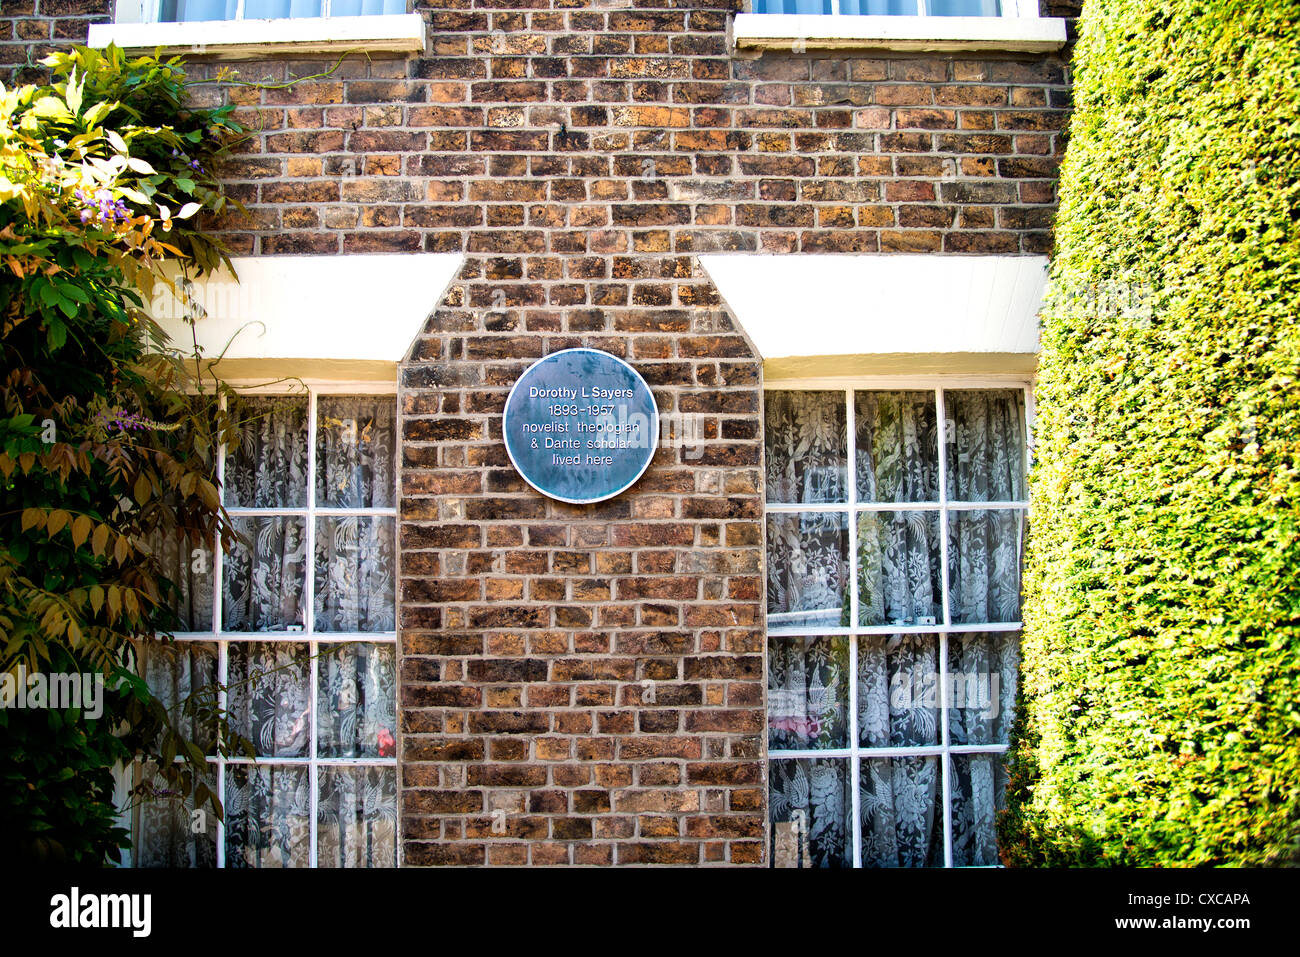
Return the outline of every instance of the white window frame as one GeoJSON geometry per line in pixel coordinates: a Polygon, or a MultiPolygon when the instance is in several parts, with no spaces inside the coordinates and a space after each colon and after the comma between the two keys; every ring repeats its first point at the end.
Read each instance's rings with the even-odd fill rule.
{"type": "Polygon", "coordinates": [[[160,0],[116,0],[114,22],[89,26],[87,46],[100,49],[112,44],[134,52],[151,52],[159,47],[164,54],[210,54],[228,57],[255,56],[284,52],[293,54],[315,52],[424,52],[428,27],[419,13],[329,17],[330,0],[322,0],[322,17],[243,19],[244,0],[238,0],[235,20],[164,22],[157,20],[160,0]]]}
{"type": "Polygon", "coordinates": [[[1040,16],[1039,0],[1002,0],[1001,15],[966,17],[931,15],[925,12],[928,0],[918,0],[918,15],[875,15],[839,14],[840,0],[832,0],[834,14],[777,14],[744,12],[736,16],[731,28],[734,49],[751,51],[782,50],[801,53],[811,49],[881,49],[911,52],[1001,51],[1024,52],[1046,52],[1062,48],[1067,40],[1065,19],[1040,16]]]}
{"type": "MultiPolygon", "coordinates": [[[[301,516],[305,523],[304,546],[307,557],[302,598],[304,619],[302,631],[228,632],[222,628],[223,576],[223,552],[220,541],[214,542],[212,628],[207,631],[175,632],[176,642],[198,642],[217,646],[217,679],[220,685],[219,706],[224,713],[227,707],[228,655],[231,644],[257,642],[308,645],[310,666],[311,744],[306,757],[259,756],[255,757],[209,755],[207,765],[215,771],[217,796],[225,809],[225,773],[228,766],[308,768],[310,792],[310,838],[309,867],[317,868],[319,773],[321,767],[398,767],[397,749],[392,757],[318,757],[318,653],[321,644],[388,644],[397,652],[397,630],[386,632],[316,632],[314,626],[315,548],[315,518],[354,515],[392,518],[394,542],[393,614],[397,615],[397,485],[392,508],[334,508],[317,506],[315,492],[317,400],[323,396],[377,395],[391,397],[397,411],[397,383],[302,380],[305,389],[286,388],[284,384],[235,388],[245,396],[308,397],[307,436],[308,447],[307,498],[306,506],[261,508],[226,506],[231,518],[266,516],[301,516]]],[[[216,823],[216,867],[226,868],[225,820],[216,823]]],[[[223,445],[218,454],[217,473],[223,501],[226,451],[223,445]]],[[[399,867],[401,859],[401,819],[399,790],[395,855],[399,867]]],[[[399,435],[394,434],[394,483],[398,483],[399,435]]],[[[394,739],[400,741],[400,715],[395,711],[394,739]]]]}
{"type": "Polygon", "coordinates": [[[846,379],[778,379],[764,382],[763,391],[841,392],[846,404],[847,456],[846,503],[764,503],[764,531],[770,515],[815,512],[847,513],[850,596],[850,626],[766,625],[767,638],[849,637],[849,683],[846,702],[849,717],[846,748],[767,750],[767,762],[798,759],[831,759],[848,762],[851,796],[853,868],[861,868],[861,766],[862,760],[936,756],[940,761],[945,868],[952,868],[951,772],[952,756],[971,754],[1006,754],[1008,744],[952,745],[949,740],[948,635],[963,634],[1021,632],[1024,622],[952,624],[949,604],[948,523],[952,511],[1020,509],[1029,517],[1029,501],[949,503],[947,493],[946,418],[944,400],[945,391],[991,389],[1023,389],[1025,398],[1025,476],[1032,462],[1034,411],[1033,380],[1024,376],[1002,375],[981,377],[936,375],[928,376],[875,376],[846,379]],[[860,512],[927,510],[939,514],[940,556],[943,621],[934,625],[859,625],[857,523],[860,512]],[[938,500],[934,502],[859,502],[854,478],[857,446],[854,393],[862,391],[930,391],[936,395],[936,420],[942,429],[938,443],[938,500]],[[937,635],[939,671],[939,744],[901,747],[861,747],[858,726],[858,638],[897,634],[937,635]]]}

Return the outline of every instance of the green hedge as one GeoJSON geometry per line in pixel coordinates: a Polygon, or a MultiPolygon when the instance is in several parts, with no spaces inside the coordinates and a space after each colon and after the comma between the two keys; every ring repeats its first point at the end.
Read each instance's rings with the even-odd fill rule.
{"type": "Polygon", "coordinates": [[[1064,168],[1038,389],[1032,523],[1027,562],[1022,694],[1007,811],[999,821],[1002,852],[1006,864],[1175,865],[1296,863],[1300,825],[1300,256],[1295,225],[1300,216],[1300,4],[1291,0],[1097,0],[1086,4],[1075,59],[1075,110],[1064,168]]]}

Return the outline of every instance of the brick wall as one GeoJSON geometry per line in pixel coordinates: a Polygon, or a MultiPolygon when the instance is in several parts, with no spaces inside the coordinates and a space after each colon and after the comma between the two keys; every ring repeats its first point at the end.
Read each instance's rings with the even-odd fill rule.
{"type": "MultiPolygon", "coordinates": [[[[281,89],[217,84],[195,87],[200,103],[235,102],[252,133],[223,174],[249,214],[211,223],[238,254],[434,251],[466,253],[465,265],[402,366],[401,606],[402,813],[406,864],[761,863],[766,856],[760,363],[695,258],[699,252],[1030,254],[1047,252],[1068,101],[1066,66],[1061,55],[730,55],[725,34],[733,0],[421,0],[431,39],[423,57],[291,60],[237,63],[242,78],[276,83],[329,72],[281,89]],[[508,466],[499,417],[509,385],[534,358],[577,344],[607,350],[630,361],[653,386],[662,413],[699,416],[706,431],[699,449],[664,448],[632,491],[599,506],[567,507],[537,495],[508,466]]],[[[94,8],[71,0],[37,0],[83,19],[94,8]]],[[[194,62],[195,78],[215,75],[218,65],[194,62]]]]}
{"type": "Polygon", "coordinates": [[[113,0],[0,0],[0,79],[7,83],[38,81],[44,71],[35,65],[38,60],[54,50],[85,42],[89,25],[96,22],[106,22],[112,19],[113,0]]]}

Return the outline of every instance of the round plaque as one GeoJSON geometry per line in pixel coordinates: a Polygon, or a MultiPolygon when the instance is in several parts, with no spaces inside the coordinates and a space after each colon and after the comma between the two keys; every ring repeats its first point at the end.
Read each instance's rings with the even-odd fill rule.
{"type": "Polygon", "coordinates": [[[653,456],[658,436],[658,412],[650,389],[640,374],[624,361],[608,353],[588,348],[573,348],[556,352],[533,363],[518,379],[507,398],[503,416],[504,439],[511,462],[526,482],[544,495],[567,503],[588,504],[611,498],[631,487],[645,471],[653,456]]]}

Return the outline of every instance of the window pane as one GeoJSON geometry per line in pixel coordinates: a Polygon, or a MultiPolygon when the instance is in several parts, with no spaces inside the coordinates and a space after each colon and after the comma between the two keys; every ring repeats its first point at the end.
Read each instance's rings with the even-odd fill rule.
{"type": "Polygon", "coordinates": [[[861,763],[860,800],[862,843],[861,861],[864,867],[938,867],[944,864],[940,763],[938,757],[906,757],[891,759],[864,759],[861,763]]]}
{"type": "Polygon", "coordinates": [[[948,640],[948,671],[952,687],[949,703],[949,734],[953,745],[987,744],[1008,744],[1013,715],[1019,658],[1019,632],[994,632],[982,634],[952,634],[948,640]]]}
{"type": "Polygon", "coordinates": [[[857,438],[856,482],[858,499],[863,502],[908,502],[939,501],[937,408],[934,392],[912,392],[859,392],[855,394],[855,414],[857,438]]]}
{"type": "Polygon", "coordinates": [[[931,625],[942,622],[941,559],[938,512],[909,510],[905,511],[859,512],[857,522],[859,625],[931,625]]]}
{"type": "Polygon", "coordinates": [[[365,644],[360,643],[321,648],[318,661],[318,757],[395,757],[396,650],[393,645],[365,644]]]}
{"type": "Polygon", "coordinates": [[[794,504],[846,502],[847,434],[844,393],[835,392],[790,392],[774,391],[765,394],[766,495],[769,502],[794,504]]]}
{"type": "Polygon", "coordinates": [[[946,391],[944,397],[948,426],[946,430],[947,493],[949,500],[961,502],[1022,501],[1026,499],[1025,476],[1025,416],[1023,390],[981,390],[977,391],[946,391]]]}
{"type": "Polygon", "coordinates": [[[323,632],[361,631],[368,632],[393,631],[395,626],[394,599],[394,519],[389,517],[343,516],[316,519],[314,599],[314,628],[323,632]]]}
{"type": "Polygon", "coordinates": [[[396,867],[397,776],[395,767],[354,768],[338,767],[322,767],[319,773],[317,860],[319,867],[396,867]]]}
{"type": "Polygon", "coordinates": [[[929,14],[941,16],[1000,16],[1000,5],[998,0],[927,0],[927,10],[929,14]]]}
{"type": "Polygon", "coordinates": [[[171,644],[152,642],[145,644],[140,657],[140,674],[153,694],[165,708],[178,728],[207,754],[214,754],[216,745],[215,709],[219,702],[218,692],[217,647],[213,642],[179,641],[171,644]]]}
{"type": "Polygon", "coordinates": [[[305,867],[310,865],[310,818],[309,773],[305,767],[231,765],[226,768],[225,807],[227,816],[225,840],[226,866],[234,868],[305,867]]]}
{"type": "Polygon", "coordinates": [[[953,865],[958,866],[991,866],[999,863],[996,845],[995,814],[1005,806],[1005,792],[1007,781],[1003,755],[953,755],[951,773],[952,789],[953,865]]]}
{"type": "MultiPolygon", "coordinates": [[[[217,819],[207,801],[202,805],[203,817],[195,818],[193,797],[183,799],[169,788],[165,781],[156,775],[156,766],[146,762],[139,770],[151,780],[151,793],[138,799],[135,813],[131,866],[146,868],[211,868],[216,866],[216,841],[217,819]],[[194,826],[196,821],[203,826],[196,834],[194,826]]],[[[204,782],[216,794],[216,765],[209,765],[209,775],[204,782]]]]}
{"type": "Polygon", "coordinates": [[[229,645],[227,676],[227,705],[231,730],[253,741],[257,756],[304,757],[310,754],[311,721],[310,704],[310,651],[306,644],[281,642],[233,642],[229,645]]]}
{"type": "Polygon", "coordinates": [[[769,776],[769,805],[772,827],[770,858],[774,867],[833,868],[851,867],[853,862],[851,817],[852,799],[849,790],[849,761],[840,759],[786,759],[771,762],[769,776]]]}
{"type": "Polygon", "coordinates": [[[403,14],[407,12],[405,0],[333,0],[330,9],[331,17],[359,15],[395,14],[403,14]]]}
{"type": "Polygon", "coordinates": [[[245,0],[244,19],[256,19],[302,17],[321,17],[321,0],[245,0]]]}
{"type": "Polygon", "coordinates": [[[254,397],[242,397],[234,411],[240,424],[240,439],[238,447],[229,449],[226,457],[224,499],[228,507],[262,508],[305,507],[307,503],[307,399],[297,397],[254,397]]]}
{"type": "Polygon", "coordinates": [[[847,514],[838,512],[801,512],[768,515],[768,621],[772,625],[840,626],[848,624],[848,553],[847,514]]]}
{"type": "Polygon", "coordinates": [[[210,544],[206,547],[194,545],[188,538],[156,531],[151,537],[150,547],[158,562],[158,572],[175,585],[175,590],[164,595],[164,603],[176,616],[175,631],[211,631],[213,618],[213,583],[214,571],[213,550],[210,544]]]}
{"type": "Polygon", "coordinates": [[[840,0],[840,13],[845,14],[880,15],[917,15],[919,9],[918,0],[840,0]]]}
{"type": "Polygon", "coordinates": [[[807,638],[769,638],[768,702],[769,718],[769,748],[786,750],[847,747],[848,731],[849,638],[845,637],[811,637],[807,638]]]}
{"type": "Polygon", "coordinates": [[[159,20],[165,22],[204,21],[234,19],[236,14],[237,0],[161,0],[159,20]]]}
{"type": "Polygon", "coordinates": [[[316,507],[362,508],[395,506],[394,464],[395,406],[392,396],[370,397],[345,397],[323,396],[318,399],[316,446],[316,507]]]}
{"type": "Polygon", "coordinates": [[[829,14],[833,12],[833,0],[753,0],[753,12],[758,13],[787,14],[829,14]]]}
{"type": "Polygon", "coordinates": [[[858,705],[859,743],[861,747],[931,746],[939,744],[938,641],[936,635],[861,636],[858,640],[858,705]]]}
{"type": "Polygon", "coordinates": [[[957,511],[949,512],[949,562],[950,608],[953,623],[1014,622],[1020,620],[1021,568],[1026,517],[1022,509],[957,511]]]}
{"type": "Polygon", "coordinates": [[[305,522],[301,517],[290,516],[236,517],[232,524],[245,541],[232,540],[223,564],[223,628],[232,631],[277,631],[305,624],[302,605],[306,559],[305,522]]]}

